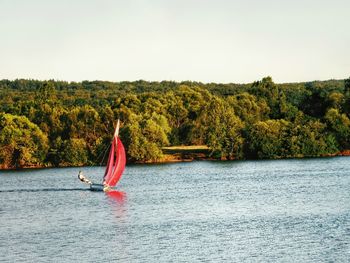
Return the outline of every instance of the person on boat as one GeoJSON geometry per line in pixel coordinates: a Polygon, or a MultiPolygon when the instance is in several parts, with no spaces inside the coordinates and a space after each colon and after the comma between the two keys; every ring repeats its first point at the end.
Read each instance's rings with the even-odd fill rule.
{"type": "Polygon", "coordinates": [[[105,183],[101,184],[96,184],[91,181],[85,177],[81,171],[79,171],[78,178],[81,182],[85,183],[90,185],[90,190],[93,191],[102,191],[107,192],[111,190],[110,186],[105,183]]]}
{"type": "Polygon", "coordinates": [[[91,185],[92,183],[90,180],[85,177],[81,171],[80,170],[78,176],[79,180],[83,182],[91,185]]]}
{"type": "Polygon", "coordinates": [[[109,185],[104,181],[103,184],[103,191],[106,192],[110,191],[111,189],[109,185]]]}

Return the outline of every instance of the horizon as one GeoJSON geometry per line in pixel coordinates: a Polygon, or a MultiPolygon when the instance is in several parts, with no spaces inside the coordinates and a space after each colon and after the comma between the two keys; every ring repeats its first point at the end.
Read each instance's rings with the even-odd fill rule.
{"type": "Polygon", "coordinates": [[[262,79],[267,77],[271,77],[273,82],[276,84],[292,84],[305,83],[316,82],[339,81],[343,81],[347,79],[350,79],[350,75],[349,73],[349,77],[338,79],[333,78],[320,80],[297,81],[293,82],[276,82],[273,77],[268,75],[256,80],[248,82],[206,82],[194,80],[178,80],[180,81],[174,80],[147,80],[143,79],[127,80],[114,81],[98,79],[92,79],[90,80],[86,79],[79,81],[75,81],[56,79],[42,79],[26,78],[0,79],[0,81],[8,80],[9,81],[24,80],[35,81],[39,81],[43,82],[48,81],[60,82],[75,83],[81,83],[86,81],[89,82],[106,82],[115,83],[130,82],[134,82],[143,81],[151,83],[156,82],[160,83],[163,82],[168,82],[183,83],[185,82],[200,83],[205,85],[210,84],[219,84],[228,85],[228,84],[245,85],[252,84],[257,81],[261,81],[262,79]]]}

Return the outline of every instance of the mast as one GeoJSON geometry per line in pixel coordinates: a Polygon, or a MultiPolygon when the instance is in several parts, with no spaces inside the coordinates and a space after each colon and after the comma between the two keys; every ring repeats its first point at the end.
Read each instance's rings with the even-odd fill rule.
{"type": "Polygon", "coordinates": [[[119,136],[120,122],[120,120],[118,119],[115,131],[113,139],[119,136]]]}

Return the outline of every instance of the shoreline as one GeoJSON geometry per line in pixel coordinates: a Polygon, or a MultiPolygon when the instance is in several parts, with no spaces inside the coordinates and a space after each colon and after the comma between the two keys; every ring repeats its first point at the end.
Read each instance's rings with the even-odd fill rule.
{"type": "MultiPolygon", "coordinates": [[[[191,153],[185,152],[187,153],[165,154],[162,159],[154,161],[147,161],[127,162],[127,164],[161,164],[185,162],[202,161],[218,161],[223,162],[227,161],[258,160],[276,160],[299,159],[307,159],[320,158],[341,157],[350,156],[350,150],[345,150],[338,153],[319,156],[306,156],[296,157],[298,156],[281,158],[269,159],[237,159],[229,160],[221,159],[210,157],[205,153],[201,152],[191,153]]],[[[33,165],[31,166],[27,166],[16,168],[10,167],[12,168],[0,168],[0,171],[8,171],[15,170],[13,171],[36,169],[63,168],[72,168],[85,167],[88,165],[73,166],[65,165],[58,166],[48,165],[44,166],[40,165],[33,165]]],[[[100,165],[91,165],[94,166],[102,166],[100,165]]]]}

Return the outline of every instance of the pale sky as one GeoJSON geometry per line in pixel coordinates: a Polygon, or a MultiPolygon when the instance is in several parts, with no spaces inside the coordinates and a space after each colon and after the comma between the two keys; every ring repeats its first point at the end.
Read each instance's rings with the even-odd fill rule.
{"type": "Polygon", "coordinates": [[[248,83],[269,75],[278,83],[348,78],[350,74],[350,0],[344,0],[159,0],[0,0],[0,79],[30,78],[43,80],[50,79],[73,81],[91,80],[130,81],[141,79],[152,81],[171,80],[179,81],[188,80],[205,82],[238,83],[248,83]]]}

